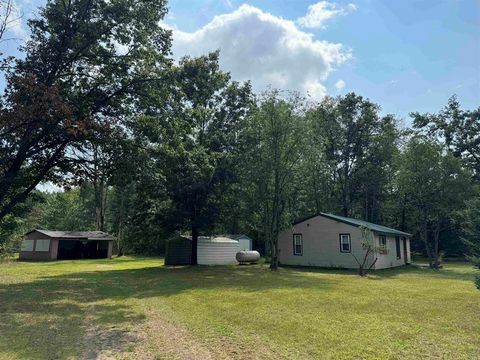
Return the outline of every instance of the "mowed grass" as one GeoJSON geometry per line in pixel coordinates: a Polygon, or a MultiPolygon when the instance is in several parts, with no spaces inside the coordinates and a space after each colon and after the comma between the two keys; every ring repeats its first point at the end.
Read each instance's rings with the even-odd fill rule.
{"type": "Polygon", "coordinates": [[[135,359],[255,359],[480,359],[480,291],[476,290],[472,282],[475,271],[469,264],[448,262],[440,272],[413,266],[376,272],[363,279],[351,271],[284,268],[273,274],[264,266],[198,267],[165,267],[161,258],[122,257],[117,259],[49,262],[39,263],[15,261],[0,263],[0,359],[83,359],[106,358],[135,359]]]}

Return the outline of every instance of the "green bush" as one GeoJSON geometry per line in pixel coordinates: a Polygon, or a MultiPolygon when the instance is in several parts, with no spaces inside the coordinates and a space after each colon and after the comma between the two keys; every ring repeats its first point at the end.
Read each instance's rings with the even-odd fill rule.
{"type": "Polygon", "coordinates": [[[478,256],[467,256],[468,261],[470,261],[473,265],[475,267],[478,269],[480,269],[480,257],[478,256]]]}
{"type": "Polygon", "coordinates": [[[480,275],[478,275],[476,276],[474,281],[477,288],[478,289],[480,290],[480,275]]]}

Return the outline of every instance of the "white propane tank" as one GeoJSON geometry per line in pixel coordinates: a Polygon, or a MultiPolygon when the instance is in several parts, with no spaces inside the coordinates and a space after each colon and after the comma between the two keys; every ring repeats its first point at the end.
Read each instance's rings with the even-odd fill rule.
{"type": "Polygon", "coordinates": [[[260,258],[260,253],[257,251],[240,251],[236,253],[236,259],[240,264],[253,263],[257,263],[260,258]]]}

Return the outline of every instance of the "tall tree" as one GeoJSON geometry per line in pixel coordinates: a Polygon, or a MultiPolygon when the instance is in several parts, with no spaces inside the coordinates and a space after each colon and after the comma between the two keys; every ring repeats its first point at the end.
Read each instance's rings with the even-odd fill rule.
{"type": "Polygon", "coordinates": [[[148,138],[151,155],[155,160],[157,171],[164,180],[165,187],[170,204],[165,225],[173,230],[189,228],[192,235],[192,265],[197,263],[197,243],[200,232],[210,230],[215,223],[219,210],[219,204],[225,191],[233,183],[232,156],[240,137],[246,115],[251,105],[250,83],[242,84],[230,81],[230,76],[219,69],[218,58],[219,52],[196,58],[183,58],[171,79],[177,87],[172,89],[175,98],[171,104],[171,111],[167,114],[161,113],[162,109],[152,108],[152,113],[158,113],[139,119],[144,135],[148,138]]]}
{"type": "Polygon", "coordinates": [[[295,207],[295,198],[298,193],[296,184],[301,175],[298,171],[302,160],[302,152],[306,131],[303,102],[296,95],[286,100],[282,99],[277,91],[272,91],[264,96],[257,109],[252,115],[249,124],[250,147],[246,153],[249,166],[246,170],[248,178],[253,182],[255,191],[252,195],[260,213],[261,224],[265,241],[268,245],[270,253],[270,267],[273,271],[277,270],[279,253],[278,242],[279,233],[290,225],[296,216],[295,207]]]}
{"type": "Polygon", "coordinates": [[[472,191],[470,178],[471,174],[463,169],[459,160],[450,153],[444,153],[440,145],[424,137],[417,136],[410,141],[403,156],[399,177],[400,190],[407,200],[407,206],[415,220],[414,225],[423,243],[431,268],[439,269],[440,264],[439,260],[441,251],[440,234],[450,224],[454,213],[464,207],[464,201],[472,191]]]}
{"type": "Polygon", "coordinates": [[[476,194],[466,201],[464,209],[459,212],[456,220],[462,230],[461,236],[463,241],[467,246],[468,251],[467,255],[473,258],[475,258],[480,268],[480,192],[477,188],[476,194]]]}
{"type": "Polygon", "coordinates": [[[319,184],[328,185],[328,189],[324,188],[314,192],[321,198],[316,202],[324,205],[316,211],[327,211],[340,212],[345,216],[360,216],[368,220],[377,221],[380,214],[379,207],[382,199],[396,147],[399,134],[393,116],[388,116],[381,118],[378,113],[379,106],[351,92],[344,97],[332,98],[327,97],[317,106],[309,110],[307,114],[312,130],[313,142],[317,148],[317,153],[323,155],[317,168],[325,173],[319,176],[315,171],[311,173],[313,177],[313,185],[318,188],[319,184]]]}
{"type": "MultiPolygon", "coordinates": [[[[76,161],[72,164],[73,179],[67,179],[67,183],[72,182],[81,185],[85,184],[92,185],[94,192],[95,218],[95,229],[101,231],[105,231],[105,227],[108,192],[112,177],[115,172],[119,162],[123,162],[122,156],[124,155],[123,146],[127,139],[124,130],[119,126],[114,127],[110,125],[108,132],[103,129],[98,129],[94,138],[85,140],[79,149],[75,149],[75,157],[76,161]]],[[[122,176],[129,176],[125,174],[122,176]]]]}
{"type": "Polygon", "coordinates": [[[414,119],[414,125],[416,128],[423,129],[430,135],[434,135],[444,142],[449,150],[456,156],[464,160],[466,164],[472,168],[477,179],[480,180],[480,107],[473,110],[463,110],[456,96],[452,96],[443,110],[436,114],[428,114],[412,113],[411,115],[414,119]]]}
{"type": "Polygon", "coordinates": [[[0,221],[18,204],[25,200],[29,194],[41,181],[58,179],[59,175],[70,170],[72,159],[72,147],[81,147],[86,138],[93,137],[99,128],[105,128],[138,110],[138,103],[151,82],[162,82],[162,73],[172,63],[167,57],[170,46],[170,33],[161,28],[159,23],[166,13],[165,1],[131,0],[95,0],[51,0],[39,11],[39,17],[29,21],[31,38],[22,49],[25,54],[24,58],[18,59],[7,75],[8,84],[0,114],[0,221]]]}

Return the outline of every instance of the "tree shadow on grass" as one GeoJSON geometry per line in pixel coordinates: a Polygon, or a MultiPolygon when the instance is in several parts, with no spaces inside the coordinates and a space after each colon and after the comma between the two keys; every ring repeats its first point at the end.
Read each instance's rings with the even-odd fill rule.
{"type": "MultiPolygon", "coordinates": [[[[412,264],[391,268],[375,270],[371,270],[368,274],[367,278],[371,280],[383,280],[403,277],[404,276],[411,276],[428,277],[441,279],[464,280],[472,280],[475,274],[474,271],[468,271],[474,268],[466,263],[448,263],[440,270],[434,270],[429,268],[428,265],[420,264],[412,264]]],[[[315,267],[291,266],[284,266],[284,268],[293,270],[297,272],[305,272],[329,274],[358,276],[358,270],[354,269],[315,267]]]]}
{"type": "MultiPolygon", "coordinates": [[[[210,289],[220,292],[251,294],[255,296],[266,291],[280,289],[328,291],[344,280],[340,277],[312,277],[307,275],[313,273],[331,275],[357,276],[355,270],[309,268],[282,268],[276,273],[271,273],[266,266],[173,267],[158,266],[132,269],[116,270],[105,269],[39,277],[33,281],[0,285],[0,354],[7,357],[27,359],[57,359],[85,357],[94,359],[102,351],[116,352],[125,350],[136,340],[128,329],[146,320],[144,313],[133,305],[134,300],[155,297],[169,297],[196,289],[210,289]]],[[[423,276],[465,280],[471,275],[464,267],[447,267],[438,272],[414,266],[374,271],[367,280],[382,280],[404,276],[423,276]]]]}
{"type": "Polygon", "coordinates": [[[469,280],[473,279],[473,273],[467,269],[469,269],[468,265],[456,266],[447,266],[439,270],[430,269],[427,265],[415,264],[410,264],[410,265],[393,268],[384,269],[372,271],[369,275],[370,280],[382,280],[394,278],[398,278],[403,276],[426,277],[433,279],[469,280]]]}
{"type": "Polygon", "coordinates": [[[161,266],[135,269],[94,271],[71,273],[62,275],[38,277],[35,281],[0,285],[0,354],[23,359],[61,359],[75,357],[96,358],[101,351],[119,352],[126,349],[136,340],[127,330],[145,320],[144,314],[131,305],[131,300],[155,297],[167,297],[195,289],[214,289],[218,291],[235,291],[257,293],[261,291],[280,288],[313,288],[318,291],[331,288],[336,282],[328,279],[320,279],[316,281],[303,276],[301,272],[283,271],[273,274],[268,269],[260,267],[170,267],[161,266]]]}

